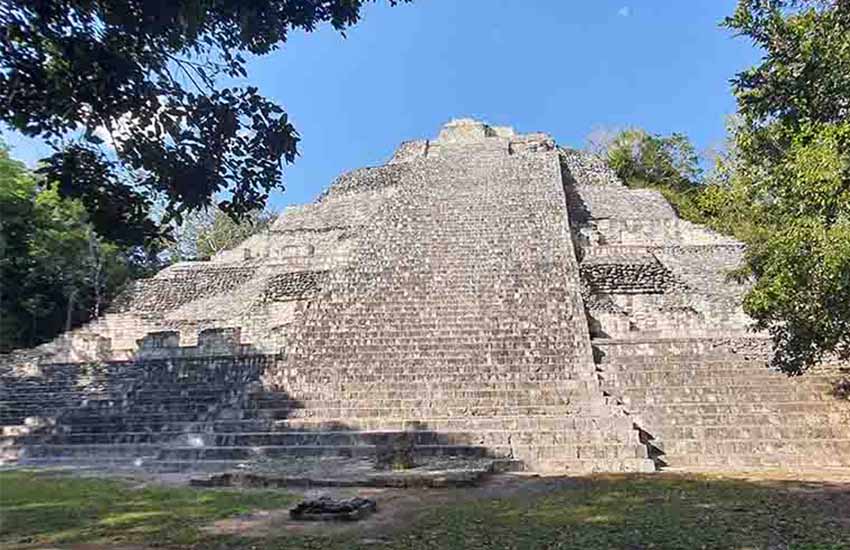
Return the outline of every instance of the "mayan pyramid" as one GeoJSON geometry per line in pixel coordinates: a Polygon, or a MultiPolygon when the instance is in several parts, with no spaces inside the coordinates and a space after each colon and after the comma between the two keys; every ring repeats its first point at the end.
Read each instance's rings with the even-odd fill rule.
{"type": "Polygon", "coordinates": [[[313,204],[288,208],[268,231],[206,261],[177,263],[128,290],[106,315],[39,348],[13,353],[0,362],[0,457],[6,464],[135,467],[163,470],[223,469],[256,461],[302,457],[369,457],[398,437],[407,437],[418,457],[490,457],[504,467],[550,472],[651,471],[661,468],[850,468],[850,403],[833,392],[842,365],[825,365],[795,380],[767,368],[768,340],[748,330],[750,322],[740,306],[745,287],[729,281],[726,273],[740,263],[744,247],[738,242],[680,219],[659,192],[626,188],[600,159],[586,153],[560,148],[545,134],[523,134],[463,118],[444,126],[436,139],[404,142],[384,166],[356,170],[340,177],[313,204]]]}

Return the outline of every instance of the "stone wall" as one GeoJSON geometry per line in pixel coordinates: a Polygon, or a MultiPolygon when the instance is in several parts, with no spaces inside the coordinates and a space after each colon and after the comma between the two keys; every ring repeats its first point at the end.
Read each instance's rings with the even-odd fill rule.
{"type": "Polygon", "coordinates": [[[746,286],[733,281],[729,275],[743,260],[743,245],[731,238],[678,218],[674,210],[658,191],[646,189],[632,189],[625,187],[600,159],[591,154],[561,150],[561,162],[572,225],[572,237],[577,249],[589,305],[590,326],[597,336],[623,338],[705,336],[717,331],[745,333],[751,323],[740,307],[746,286]]]}

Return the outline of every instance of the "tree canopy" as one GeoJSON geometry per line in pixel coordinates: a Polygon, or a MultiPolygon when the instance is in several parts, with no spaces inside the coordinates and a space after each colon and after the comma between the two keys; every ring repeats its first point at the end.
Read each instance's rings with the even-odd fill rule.
{"type": "Polygon", "coordinates": [[[740,0],[737,9],[724,25],[750,39],[765,53],[760,64],[739,74],[733,82],[741,121],[733,137],[736,153],[733,183],[747,192],[749,201],[758,207],[761,229],[749,240],[748,265],[757,283],[746,299],[745,308],[762,329],[769,330],[777,345],[776,364],[791,373],[799,373],[831,353],[850,358],[850,0],[740,0]]]}
{"type": "Polygon", "coordinates": [[[84,206],[79,200],[62,198],[54,185],[45,186],[39,178],[9,156],[8,150],[0,143],[0,352],[40,343],[98,314],[121,289],[126,281],[144,269],[145,261],[96,233],[84,206]]]}
{"type": "MultiPolygon", "coordinates": [[[[136,244],[156,237],[157,227],[148,217],[155,200],[164,203],[166,222],[214,204],[235,218],[264,207],[270,191],[281,186],[282,164],[295,161],[299,136],[283,109],[249,86],[222,86],[222,80],[247,76],[245,56],[266,54],[282,46],[292,29],[311,31],[325,22],[341,32],[358,21],[366,0],[259,0],[251,2],[228,0],[61,0],[50,2],[31,0],[1,0],[0,11],[0,119],[23,134],[48,140],[57,150],[40,172],[57,183],[61,196],[81,199],[99,232],[117,241],[136,244]]],[[[408,0],[387,0],[392,5],[408,0]]]]}

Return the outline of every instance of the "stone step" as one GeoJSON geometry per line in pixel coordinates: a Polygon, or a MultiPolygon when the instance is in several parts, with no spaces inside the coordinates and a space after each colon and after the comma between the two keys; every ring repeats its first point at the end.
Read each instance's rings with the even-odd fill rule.
{"type": "Polygon", "coordinates": [[[691,385],[696,386],[722,386],[727,385],[764,387],[766,385],[779,385],[783,387],[823,387],[832,385],[833,377],[827,376],[808,376],[791,379],[784,375],[759,369],[758,371],[747,371],[729,370],[725,372],[706,371],[702,372],[672,372],[656,371],[601,373],[600,375],[608,384],[625,388],[651,387],[660,385],[679,386],[691,385]]]}
{"type": "Polygon", "coordinates": [[[355,327],[339,325],[330,330],[316,330],[303,336],[299,343],[312,343],[320,341],[340,346],[343,342],[352,342],[361,345],[391,345],[397,342],[407,345],[423,345],[436,344],[453,346],[486,342],[502,346],[513,346],[526,347],[537,328],[525,329],[520,321],[498,324],[480,318],[489,313],[477,311],[473,314],[479,316],[478,320],[473,319],[465,323],[447,324],[445,320],[424,319],[414,314],[392,314],[385,316],[370,316],[365,318],[373,326],[383,323],[387,325],[384,329],[365,332],[355,327]]]}
{"type": "MultiPolygon", "coordinates": [[[[312,382],[303,384],[311,393],[325,392],[330,393],[346,394],[366,393],[373,395],[383,394],[404,395],[412,393],[423,394],[470,392],[478,393],[493,392],[522,393],[540,392],[556,393],[562,391],[599,391],[599,383],[591,378],[571,380],[557,380],[544,383],[524,380],[464,380],[460,377],[455,381],[448,381],[430,379],[397,381],[388,379],[364,382],[360,381],[332,382],[317,384],[312,382]]],[[[266,394],[276,398],[276,391],[260,391],[246,393],[247,398],[262,399],[266,394]]],[[[297,396],[295,392],[296,384],[292,384],[292,395],[297,396]]]]}
{"type": "Polygon", "coordinates": [[[808,401],[758,402],[713,403],[703,401],[655,404],[644,404],[638,407],[628,407],[631,411],[643,417],[666,418],[682,415],[727,415],[750,414],[766,414],[780,416],[796,413],[822,414],[833,413],[846,414],[847,405],[836,401],[808,401]]]}
{"type": "Polygon", "coordinates": [[[13,411],[19,408],[38,407],[48,404],[52,407],[61,409],[70,407],[81,408],[99,409],[121,407],[145,407],[194,406],[198,407],[217,404],[225,398],[221,395],[217,396],[193,397],[173,395],[166,397],[158,397],[138,398],[134,396],[122,398],[85,398],[77,400],[61,400],[55,399],[49,400],[33,399],[29,400],[23,399],[11,401],[0,401],[0,411],[13,411]]]}
{"type": "MultiPolygon", "coordinates": [[[[319,419],[329,420],[361,418],[401,418],[411,420],[436,416],[467,417],[520,416],[550,415],[555,416],[586,415],[603,416],[611,413],[609,405],[603,401],[588,403],[578,403],[574,405],[538,405],[508,406],[504,404],[472,407],[465,405],[451,407],[444,404],[438,404],[428,407],[422,406],[415,408],[404,407],[390,408],[366,407],[360,408],[348,407],[317,409],[311,408],[253,409],[233,409],[222,414],[221,419],[248,420],[319,419]]],[[[78,426],[89,424],[108,424],[160,426],[176,422],[196,422],[197,418],[192,414],[148,411],[141,413],[133,411],[120,412],[111,410],[104,412],[91,411],[88,415],[85,410],[77,412],[72,419],[64,422],[78,426]]]]}
{"type": "Polygon", "coordinates": [[[19,437],[27,435],[38,429],[33,427],[22,424],[15,425],[0,425],[0,437],[4,438],[11,437],[19,437]]]}
{"type": "Polygon", "coordinates": [[[779,415],[776,411],[718,414],[693,414],[682,412],[670,415],[656,415],[645,412],[637,414],[639,424],[651,427],[655,431],[681,427],[706,428],[720,428],[742,426],[762,426],[766,427],[785,426],[803,429],[809,427],[815,429],[831,426],[850,426],[850,411],[815,410],[808,412],[784,412],[779,415]]]}
{"type": "Polygon", "coordinates": [[[5,463],[20,468],[56,468],[64,470],[85,471],[100,473],[107,471],[157,472],[166,473],[173,472],[206,471],[225,471],[236,468],[243,464],[237,461],[217,464],[213,463],[193,462],[181,463],[182,468],[172,467],[157,467],[164,463],[156,461],[156,457],[117,457],[90,456],[86,457],[21,457],[5,463]]]}
{"type": "MultiPolygon", "coordinates": [[[[517,410],[527,411],[535,408],[549,410],[560,407],[562,412],[572,404],[604,404],[602,396],[573,393],[536,395],[518,392],[510,395],[497,394],[480,397],[473,397],[460,394],[456,396],[434,396],[426,395],[406,398],[348,399],[290,399],[284,397],[248,402],[236,407],[229,407],[228,411],[242,413],[243,417],[281,417],[293,412],[299,413],[308,412],[323,415],[329,411],[349,411],[353,416],[364,410],[402,411],[439,410],[443,408],[458,411],[479,411],[492,409],[517,410]]],[[[107,403],[101,403],[97,406],[89,406],[70,411],[63,422],[81,422],[107,415],[144,415],[150,413],[162,413],[190,415],[205,413],[214,409],[215,403],[201,403],[187,402],[168,405],[156,404],[138,404],[132,403],[128,406],[111,406],[107,403]]],[[[19,411],[3,411],[10,415],[19,411]]],[[[342,418],[348,415],[340,414],[342,418]]]]}
{"type": "Polygon", "coordinates": [[[314,408],[294,409],[270,409],[242,410],[241,419],[323,418],[328,419],[384,416],[389,417],[415,419],[419,417],[441,414],[460,417],[491,416],[509,414],[519,416],[600,414],[607,412],[608,404],[579,403],[572,405],[541,405],[537,404],[517,405],[496,404],[492,405],[471,406],[467,404],[451,405],[444,403],[432,402],[434,406],[400,407],[393,408],[367,407],[357,408],[349,407],[318,409],[314,408]]]}
{"type": "Polygon", "coordinates": [[[5,414],[0,411],[0,425],[10,426],[19,425],[31,425],[33,419],[38,419],[39,424],[46,419],[53,422],[57,413],[43,409],[34,410],[25,414],[5,414]]]}
{"type": "Polygon", "coordinates": [[[43,391],[37,388],[16,392],[0,392],[0,401],[17,401],[27,399],[50,400],[87,399],[121,399],[131,397],[136,398],[149,397],[153,398],[168,397],[200,398],[218,396],[231,392],[243,386],[218,386],[214,387],[204,386],[197,386],[172,383],[166,386],[147,385],[128,389],[113,389],[103,392],[91,392],[71,390],[63,391],[43,391]]]}
{"type": "Polygon", "coordinates": [[[588,458],[586,459],[545,459],[524,461],[525,469],[552,474],[620,473],[653,473],[658,469],[652,460],[645,458],[601,459],[588,458]]]}
{"type": "MultiPolygon", "coordinates": [[[[497,341],[503,340],[508,342],[533,335],[539,327],[519,319],[500,320],[499,316],[505,316],[504,310],[484,307],[457,311],[449,314],[458,320],[452,321],[450,317],[428,310],[426,306],[412,305],[408,308],[380,312],[374,311],[365,313],[361,318],[367,322],[368,329],[354,325],[343,320],[331,318],[320,326],[307,319],[305,323],[313,329],[303,334],[299,342],[332,341],[339,342],[345,340],[366,342],[379,341],[386,343],[396,340],[404,340],[425,342],[436,339],[488,338],[497,341]]],[[[545,307],[549,304],[539,302],[537,307],[545,307]]]]}
{"type": "Polygon", "coordinates": [[[311,348],[314,354],[331,355],[338,353],[352,352],[365,355],[371,352],[382,352],[390,355],[420,353],[427,353],[436,357],[454,357],[480,353],[496,354],[506,356],[535,351],[542,356],[558,355],[556,349],[545,348],[535,347],[534,340],[525,338],[508,341],[500,337],[485,336],[467,337],[456,336],[402,339],[386,339],[386,341],[364,341],[361,335],[354,335],[351,340],[345,339],[336,340],[319,348],[311,348]]]}
{"type": "Polygon", "coordinates": [[[21,457],[32,458],[58,458],[62,457],[73,458],[99,457],[128,458],[146,457],[155,458],[160,453],[161,445],[142,444],[113,444],[91,445],[68,445],[36,444],[23,447],[21,453],[21,457]]]}
{"type": "MultiPolygon", "coordinates": [[[[163,450],[157,459],[168,461],[203,461],[210,460],[249,461],[306,457],[337,457],[368,458],[376,455],[378,447],[366,444],[349,446],[333,445],[328,446],[312,445],[253,447],[171,447],[163,450]]],[[[414,454],[421,456],[451,456],[474,457],[500,456],[489,452],[484,448],[445,444],[432,446],[418,446],[414,454]]]]}
{"type": "Polygon", "coordinates": [[[798,384],[791,383],[783,379],[766,380],[761,385],[750,384],[743,375],[741,379],[732,378],[714,383],[705,383],[699,380],[686,381],[682,384],[670,383],[659,383],[644,385],[602,382],[604,386],[611,388],[620,388],[626,392],[637,392],[650,394],[654,393],[677,392],[688,390],[696,392],[703,392],[707,391],[724,392],[743,391],[747,392],[760,390],[764,392],[774,393],[803,392],[829,392],[833,390],[834,384],[824,380],[798,384]]]}
{"type": "Polygon", "coordinates": [[[780,469],[784,471],[795,470],[816,470],[822,473],[824,468],[840,468],[843,474],[850,465],[847,456],[831,455],[824,455],[814,456],[807,454],[792,454],[775,452],[770,454],[718,455],[690,454],[666,455],[659,457],[669,468],[680,468],[686,470],[712,470],[716,471],[780,469]]]}
{"type": "Polygon", "coordinates": [[[514,392],[510,394],[495,393],[469,394],[460,391],[454,396],[443,396],[423,394],[417,396],[411,395],[399,397],[348,399],[289,399],[285,397],[262,400],[250,400],[240,407],[247,413],[280,410],[367,409],[404,409],[409,410],[449,408],[460,409],[468,408],[473,409],[502,406],[508,408],[513,407],[562,406],[572,402],[591,401],[602,397],[578,392],[572,393],[566,392],[562,395],[547,392],[536,395],[525,392],[514,392]]]}
{"type": "Polygon", "coordinates": [[[246,382],[225,384],[219,383],[204,383],[186,382],[178,380],[173,380],[162,383],[156,383],[152,381],[146,381],[131,385],[109,385],[103,390],[93,390],[86,388],[60,387],[53,390],[50,386],[30,387],[18,393],[12,392],[4,392],[0,395],[28,395],[33,393],[58,396],[69,395],[89,395],[93,396],[114,394],[123,395],[129,393],[164,393],[183,392],[188,395],[196,395],[215,394],[225,392],[235,387],[242,387],[246,382]]]}
{"type": "Polygon", "coordinates": [[[335,356],[324,354],[306,359],[301,363],[293,360],[285,371],[291,375],[295,375],[308,379],[331,372],[336,376],[343,378],[365,374],[393,376],[406,374],[447,375],[485,375],[489,373],[517,372],[531,374],[544,370],[563,373],[566,380],[572,372],[594,372],[592,365],[567,365],[563,355],[549,355],[523,356],[513,363],[508,363],[505,358],[495,355],[468,357],[441,360],[433,356],[420,354],[388,354],[381,352],[376,352],[366,361],[353,357],[351,353],[341,353],[335,356]]]}
{"type": "Polygon", "coordinates": [[[296,375],[279,375],[273,379],[294,387],[305,384],[313,386],[356,384],[376,385],[381,384],[427,384],[425,383],[464,385],[468,383],[471,378],[492,383],[501,383],[556,384],[595,380],[592,371],[566,371],[561,365],[548,368],[511,370],[508,366],[481,369],[477,374],[472,370],[457,372],[449,367],[438,371],[417,371],[415,365],[393,372],[357,371],[353,368],[354,373],[334,371],[330,368],[296,375]]]}
{"type": "Polygon", "coordinates": [[[623,398],[630,404],[634,406],[651,405],[671,405],[689,403],[777,403],[802,401],[840,403],[840,401],[823,389],[796,388],[792,389],[780,388],[765,388],[759,389],[746,386],[740,387],[675,387],[632,389],[618,392],[611,388],[610,392],[623,398]]]}
{"type": "Polygon", "coordinates": [[[647,459],[647,446],[637,443],[630,444],[616,443],[595,443],[587,444],[523,445],[513,445],[502,448],[498,447],[488,447],[488,449],[499,449],[497,456],[507,456],[524,461],[533,462],[544,460],[589,459],[647,459]],[[502,455],[503,451],[510,454],[502,455]]]}
{"type": "Polygon", "coordinates": [[[65,393],[84,394],[89,393],[94,394],[107,393],[113,391],[125,392],[133,388],[136,384],[106,381],[101,384],[95,385],[88,384],[84,385],[73,383],[63,384],[55,383],[49,381],[44,381],[40,384],[32,383],[27,384],[11,382],[6,382],[2,387],[2,394],[6,395],[23,393],[27,394],[32,392],[49,394],[60,393],[65,393]]]}
{"type": "Polygon", "coordinates": [[[505,390],[469,390],[462,388],[435,392],[424,389],[418,392],[411,390],[370,392],[329,392],[324,396],[320,390],[312,390],[310,394],[292,398],[287,394],[259,396],[245,400],[240,406],[244,409],[305,408],[376,407],[383,408],[408,407],[416,408],[421,406],[432,407],[436,404],[479,406],[502,403],[507,406],[536,404],[543,405],[558,405],[583,398],[589,393],[567,390],[547,390],[541,386],[537,391],[505,390]]]}
{"type": "Polygon", "coordinates": [[[850,424],[834,424],[791,426],[784,423],[779,425],[751,425],[730,423],[724,426],[700,426],[688,425],[659,427],[651,434],[665,441],[691,440],[712,441],[737,440],[804,440],[827,439],[850,439],[850,424]]]}
{"type": "MultiPolygon", "coordinates": [[[[146,458],[142,459],[113,459],[92,457],[87,459],[67,458],[29,458],[19,461],[20,465],[34,467],[55,467],[87,471],[118,470],[172,473],[188,472],[209,473],[238,471],[250,463],[243,460],[208,460],[198,461],[162,460],[146,458]]],[[[656,470],[653,461],[645,459],[575,459],[541,460],[522,464],[516,461],[515,469],[526,469],[535,471],[565,474],[581,474],[601,472],[641,472],[648,473],[656,470]]]]}
{"type": "Polygon", "coordinates": [[[408,432],[389,430],[358,430],[341,426],[334,426],[335,430],[319,431],[234,432],[190,432],[172,431],[150,432],[128,432],[57,434],[53,435],[33,434],[12,438],[0,439],[0,447],[47,444],[52,445],[108,445],[181,443],[194,446],[262,446],[337,445],[347,446],[364,443],[369,444],[398,433],[409,433],[418,445],[432,445],[449,442],[453,444],[494,446],[543,444],[556,445],[571,443],[638,443],[638,432],[625,424],[614,429],[588,429],[528,430],[506,428],[470,431],[466,430],[454,431],[432,429],[424,424],[408,432]]]}
{"type": "Polygon", "coordinates": [[[627,417],[577,415],[565,416],[554,415],[550,416],[530,416],[452,417],[438,416],[409,419],[394,417],[372,417],[325,419],[239,420],[219,420],[204,423],[194,422],[180,422],[162,423],[155,429],[148,423],[129,424],[109,423],[97,423],[64,425],[56,426],[50,433],[84,434],[88,433],[135,432],[154,432],[158,431],[191,432],[202,430],[218,433],[296,431],[300,430],[329,431],[342,428],[372,431],[408,431],[422,429],[437,429],[450,431],[507,429],[518,430],[554,429],[605,430],[632,429],[632,421],[627,417]]]}
{"type": "Polygon", "coordinates": [[[666,369],[672,366],[692,366],[696,368],[708,369],[717,367],[739,365],[745,368],[750,368],[756,365],[767,369],[768,362],[766,358],[762,356],[743,355],[722,353],[674,354],[665,354],[649,355],[641,354],[628,356],[602,355],[598,351],[595,355],[598,364],[607,369],[613,367],[635,369],[649,368],[666,369]]]}
{"type": "Polygon", "coordinates": [[[778,370],[771,368],[766,360],[746,360],[736,357],[727,358],[698,356],[687,357],[677,356],[642,356],[623,359],[597,361],[597,367],[604,372],[614,373],[657,374],[675,373],[679,372],[699,374],[704,373],[750,373],[755,374],[759,373],[768,374],[787,379],[792,382],[804,381],[811,378],[836,375],[847,369],[847,365],[819,365],[799,377],[792,377],[778,370]]]}
{"type": "MultiPolygon", "coordinates": [[[[131,423],[155,425],[170,422],[197,422],[196,415],[165,412],[148,412],[142,413],[130,411],[125,412],[107,411],[106,413],[96,414],[85,416],[79,413],[72,419],[64,419],[63,424],[68,425],[107,424],[122,424],[131,423]]],[[[54,421],[56,418],[36,416],[31,416],[26,419],[28,420],[32,419],[54,421]]],[[[7,424],[2,419],[0,415],[0,423],[7,424]]]]}
{"type": "Polygon", "coordinates": [[[36,393],[51,394],[90,394],[94,395],[105,394],[112,392],[125,393],[135,391],[163,390],[168,391],[176,387],[194,391],[214,391],[225,390],[244,381],[229,383],[224,383],[217,381],[198,381],[178,379],[146,380],[141,379],[128,383],[112,380],[106,380],[96,385],[87,384],[83,385],[72,383],[65,384],[55,383],[49,380],[31,384],[10,383],[4,384],[0,390],[0,395],[10,395],[36,393]]]}
{"type": "Polygon", "coordinates": [[[850,437],[841,439],[812,439],[798,440],[776,439],[727,439],[722,441],[693,439],[662,440],[660,447],[665,456],[674,457],[681,455],[725,456],[742,456],[746,455],[767,456],[776,454],[789,455],[803,455],[808,457],[811,462],[816,462],[826,456],[840,456],[850,466],[850,437]]]}
{"type": "Polygon", "coordinates": [[[88,386],[95,386],[106,383],[118,383],[131,384],[140,379],[144,378],[144,371],[136,368],[134,364],[132,370],[125,365],[119,370],[115,369],[93,373],[87,373],[74,369],[75,365],[44,364],[31,371],[25,368],[19,372],[11,372],[4,374],[0,374],[0,379],[5,386],[14,385],[32,385],[49,384],[71,386],[83,385],[88,386]]]}
{"type": "Polygon", "coordinates": [[[568,372],[591,370],[583,365],[571,365],[565,362],[565,356],[560,353],[540,353],[530,350],[516,350],[492,352],[485,349],[463,353],[449,353],[438,351],[430,351],[394,349],[366,350],[354,349],[349,346],[334,352],[329,351],[319,354],[299,355],[297,350],[292,351],[292,365],[297,367],[307,376],[318,374],[323,370],[340,368],[364,370],[371,369],[372,373],[384,371],[383,367],[397,368],[391,374],[413,370],[412,367],[429,367],[436,372],[460,369],[475,371],[480,368],[497,370],[511,367],[531,373],[544,368],[560,369],[568,372]]]}
{"type": "Polygon", "coordinates": [[[0,410],[0,424],[8,424],[3,419],[16,418],[25,418],[42,415],[46,412],[46,416],[54,416],[65,422],[72,422],[78,419],[86,419],[102,415],[123,414],[169,413],[192,417],[208,413],[216,409],[217,403],[213,402],[205,403],[184,402],[163,405],[154,403],[148,404],[111,405],[107,403],[101,403],[97,406],[83,406],[71,408],[61,408],[52,412],[48,409],[36,407],[6,410],[0,410]]]}
{"type": "MultiPolygon", "coordinates": [[[[596,459],[633,458],[646,458],[646,447],[638,444],[631,445],[618,443],[579,445],[571,444],[544,446],[507,445],[503,446],[485,446],[456,445],[449,442],[429,445],[417,445],[414,451],[415,455],[426,456],[507,457],[522,460],[534,460],[558,458],[592,458],[596,459]]],[[[311,456],[371,457],[377,452],[378,446],[363,444],[361,445],[322,445],[223,447],[171,447],[163,449],[159,456],[161,460],[250,460],[311,456]]]]}
{"type": "MultiPolygon", "coordinates": [[[[274,355],[239,356],[225,355],[221,356],[181,357],[182,368],[175,369],[171,358],[149,359],[136,359],[124,361],[111,361],[104,364],[111,368],[90,372],[79,370],[79,364],[47,364],[38,366],[38,374],[16,373],[0,375],[0,379],[7,383],[37,384],[47,382],[52,384],[93,385],[105,383],[124,383],[131,384],[141,380],[175,380],[225,382],[235,381],[247,374],[254,375],[276,359],[274,355]]],[[[175,348],[176,353],[183,348],[175,348]]]]}

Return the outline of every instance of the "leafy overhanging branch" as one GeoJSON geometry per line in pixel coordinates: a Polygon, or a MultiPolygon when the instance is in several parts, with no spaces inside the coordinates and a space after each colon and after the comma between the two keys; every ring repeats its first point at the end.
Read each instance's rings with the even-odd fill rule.
{"type": "Polygon", "coordinates": [[[282,108],[262,96],[255,87],[220,87],[220,79],[247,77],[246,56],[267,54],[283,45],[292,29],[311,31],[324,22],[342,32],[359,21],[366,0],[261,0],[253,2],[234,0],[2,0],[0,12],[0,119],[23,134],[48,140],[57,150],[41,170],[44,176],[59,180],[61,192],[80,198],[86,205],[98,205],[97,228],[109,232],[109,225],[134,223],[138,226],[123,238],[137,244],[157,237],[157,227],[138,214],[156,200],[165,202],[165,222],[179,221],[184,214],[211,206],[216,197],[227,196],[217,206],[236,219],[263,207],[271,191],[281,187],[283,164],[294,162],[300,137],[282,108]],[[128,200],[130,205],[105,206],[112,200],[128,200]],[[94,179],[109,178],[109,186],[94,179]],[[102,134],[109,135],[109,143],[103,143],[102,134]]]}

